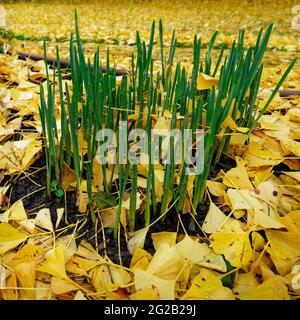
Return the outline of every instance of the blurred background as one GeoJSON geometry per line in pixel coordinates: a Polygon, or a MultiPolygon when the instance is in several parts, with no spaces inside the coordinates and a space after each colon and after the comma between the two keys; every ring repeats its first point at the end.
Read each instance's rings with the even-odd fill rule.
{"type": "Polygon", "coordinates": [[[87,52],[93,52],[96,46],[100,45],[100,51],[104,54],[108,45],[112,56],[115,60],[121,63],[130,56],[134,49],[136,29],[140,31],[142,38],[148,39],[152,20],[158,21],[161,17],[163,22],[166,47],[170,42],[172,31],[175,28],[178,41],[177,58],[186,61],[190,60],[192,51],[190,48],[193,42],[194,34],[201,36],[203,45],[207,44],[214,31],[218,30],[217,46],[229,48],[233,40],[237,38],[238,31],[241,27],[246,30],[246,43],[253,45],[260,27],[266,27],[270,22],[274,22],[274,30],[269,45],[269,51],[267,55],[267,64],[274,65],[287,62],[296,56],[300,56],[300,0],[222,0],[186,1],[164,0],[140,1],[135,0],[117,1],[39,1],[30,0],[16,1],[0,1],[2,12],[5,17],[0,36],[4,42],[9,42],[11,46],[32,52],[42,51],[42,38],[47,39],[49,51],[54,53],[56,43],[61,47],[62,56],[67,55],[69,34],[74,31],[74,11],[76,7],[79,16],[80,30],[87,52]]]}

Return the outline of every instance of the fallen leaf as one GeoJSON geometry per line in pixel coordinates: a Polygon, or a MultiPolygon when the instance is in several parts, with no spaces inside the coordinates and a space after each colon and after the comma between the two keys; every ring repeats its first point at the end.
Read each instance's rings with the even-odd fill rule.
{"type": "Polygon", "coordinates": [[[129,253],[132,255],[133,255],[135,250],[138,248],[143,248],[144,246],[146,236],[149,228],[147,227],[144,228],[136,231],[135,231],[133,235],[129,240],[127,245],[129,253]]]}
{"type": "Polygon", "coordinates": [[[300,234],[300,210],[295,210],[297,211],[292,211],[287,214],[283,217],[279,217],[278,220],[281,224],[283,224],[286,229],[290,232],[300,234]]]}
{"type": "MultiPolygon", "coordinates": [[[[23,205],[22,199],[17,201],[2,215],[7,215],[9,221],[10,220],[25,220],[27,219],[27,215],[23,205]]],[[[5,222],[7,222],[6,220],[5,222]]]]}
{"type": "Polygon", "coordinates": [[[139,269],[135,269],[134,272],[134,282],[135,288],[137,291],[146,289],[157,288],[157,289],[159,293],[159,298],[162,300],[174,300],[175,298],[175,280],[168,280],[162,279],[146,271],[139,269]]]}
{"type": "Polygon", "coordinates": [[[54,276],[52,277],[51,278],[51,290],[53,293],[58,295],[63,293],[67,293],[78,290],[78,287],[75,285],[64,279],[62,279],[54,276]]]}
{"type": "Polygon", "coordinates": [[[233,300],[235,299],[234,295],[230,289],[222,286],[222,282],[218,276],[213,272],[204,268],[201,268],[200,272],[193,280],[190,288],[183,296],[180,300],[233,300]]]}
{"type": "Polygon", "coordinates": [[[266,230],[266,235],[273,253],[275,255],[280,259],[295,258],[300,256],[300,234],[296,233],[282,231],[272,230],[266,230]]]}
{"type": "Polygon", "coordinates": [[[3,222],[4,223],[0,223],[0,254],[2,254],[14,248],[26,240],[28,236],[27,235],[20,232],[15,229],[7,223],[3,222]]]}
{"type": "Polygon", "coordinates": [[[52,232],[54,232],[53,225],[52,223],[50,209],[48,208],[43,208],[45,209],[41,209],[37,214],[35,218],[35,225],[52,232]]]}
{"type": "Polygon", "coordinates": [[[153,256],[143,249],[139,248],[137,248],[134,252],[132,259],[131,258],[130,269],[132,269],[133,270],[137,268],[144,270],[146,270],[153,256]]]}
{"type": "Polygon", "coordinates": [[[214,86],[217,87],[218,83],[218,79],[212,77],[208,75],[203,73],[199,73],[197,81],[197,90],[205,90],[210,89],[214,86]]]}
{"type": "Polygon", "coordinates": [[[207,233],[213,233],[217,231],[223,226],[228,217],[212,202],[211,201],[209,209],[202,226],[203,231],[207,233]]]}
{"type": "Polygon", "coordinates": [[[212,234],[209,238],[213,249],[217,254],[223,254],[227,260],[231,263],[232,266],[242,268],[246,267],[249,263],[252,257],[252,250],[251,245],[249,240],[249,236],[248,232],[243,232],[227,233],[217,232],[212,234]]]}
{"type": "Polygon", "coordinates": [[[146,271],[151,274],[155,275],[160,278],[166,280],[175,280],[180,274],[185,264],[185,261],[176,247],[176,246],[161,245],[157,250],[153,256],[148,266],[146,271]]]}
{"type": "Polygon", "coordinates": [[[130,295],[130,300],[160,300],[159,293],[158,289],[154,288],[145,288],[142,290],[140,290],[130,295]]]}
{"type": "Polygon", "coordinates": [[[251,288],[242,292],[238,295],[241,300],[290,300],[287,287],[277,278],[274,277],[274,278],[266,280],[266,281],[256,287],[251,288]]]}
{"type": "Polygon", "coordinates": [[[204,267],[216,270],[222,272],[226,272],[227,268],[226,269],[226,264],[222,256],[216,254],[210,249],[206,243],[200,243],[191,239],[190,237],[186,235],[185,238],[176,244],[176,247],[182,256],[190,262],[204,267]]]}
{"type": "Polygon", "coordinates": [[[37,266],[36,270],[47,273],[56,277],[63,279],[68,280],[68,277],[66,273],[65,268],[64,250],[62,245],[59,245],[48,252],[46,256],[46,260],[39,265],[37,266]]]}
{"type": "Polygon", "coordinates": [[[171,247],[175,245],[176,243],[177,233],[175,232],[158,232],[156,233],[152,233],[151,235],[153,243],[153,245],[156,251],[160,246],[164,245],[167,245],[171,247]]]}
{"type": "Polygon", "coordinates": [[[243,190],[231,189],[231,188],[227,190],[227,191],[231,204],[233,210],[246,209],[261,209],[263,208],[259,201],[257,199],[250,195],[250,191],[248,190],[243,190]]]}

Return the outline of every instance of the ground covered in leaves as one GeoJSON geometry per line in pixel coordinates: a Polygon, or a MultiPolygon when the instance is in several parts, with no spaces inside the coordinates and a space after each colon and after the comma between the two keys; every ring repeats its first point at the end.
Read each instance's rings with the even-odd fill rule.
{"type": "MultiPolygon", "coordinates": [[[[77,197],[74,191],[74,174],[66,166],[62,179],[63,188],[69,191],[64,200],[48,200],[45,194],[45,171],[41,138],[41,125],[38,111],[39,101],[39,83],[43,83],[46,74],[44,62],[24,61],[18,60],[16,55],[0,54],[0,61],[0,222],[0,294],[2,299],[293,299],[299,298],[298,269],[300,262],[300,141],[300,96],[276,97],[248,139],[233,123],[229,124],[235,130],[227,154],[212,172],[207,184],[206,200],[199,217],[194,217],[192,210],[187,210],[186,214],[175,216],[175,212],[152,222],[149,228],[143,228],[132,234],[123,233],[120,241],[113,241],[112,230],[115,213],[114,208],[102,209],[98,223],[94,228],[85,214],[87,204],[86,199],[77,197]]],[[[171,37],[171,30],[175,28],[182,47],[177,57],[191,70],[191,46],[194,33],[201,34],[204,46],[215,28],[220,30],[219,44],[230,44],[240,26],[247,29],[248,43],[252,45],[251,33],[256,34],[259,28],[272,21],[276,24],[265,63],[268,67],[264,71],[260,94],[262,105],[284,72],[287,62],[299,55],[299,31],[291,29],[291,9],[297,2],[265,1],[264,7],[261,1],[220,1],[220,7],[216,11],[215,2],[207,1],[198,4],[193,1],[169,3],[152,1],[144,3],[114,4],[110,2],[100,5],[76,5],[82,22],[81,30],[87,51],[92,51],[99,42],[103,54],[108,44],[118,66],[128,69],[136,28],[146,38],[152,19],[163,17],[166,28],[166,43],[171,37]]],[[[42,54],[41,37],[49,37],[49,54],[53,53],[57,42],[67,57],[67,44],[66,40],[73,25],[73,5],[6,4],[8,26],[10,36],[5,35],[1,41],[12,48],[42,54]]],[[[300,70],[298,62],[281,89],[300,90],[300,70]]],[[[158,178],[157,187],[161,188],[162,181],[158,178]]],[[[126,221],[122,221],[121,229],[126,227],[126,221]]],[[[129,205],[124,201],[124,211],[129,205]]]]}

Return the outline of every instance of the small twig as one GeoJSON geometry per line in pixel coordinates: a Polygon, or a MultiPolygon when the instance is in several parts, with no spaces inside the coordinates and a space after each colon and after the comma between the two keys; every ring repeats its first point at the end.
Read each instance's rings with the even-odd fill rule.
{"type": "Polygon", "coordinates": [[[279,90],[280,97],[286,97],[293,96],[297,95],[295,96],[300,96],[300,90],[279,90]]]}
{"type": "MultiPolygon", "coordinates": [[[[16,53],[19,57],[19,59],[23,59],[28,58],[32,60],[37,61],[43,60],[45,59],[44,55],[26,52],[16,51],[16,53]]],[[[64,58],[60,58],[62,59],[59,59],[61,67],[66,68],[70,66],[70,62],[69,59],[64,58]]],[[[56,65],[57,61],[56,57],[51,56],[47,56],[46,60],[48,64],[56,65]]],[[[115,71],[117,76],[129,74],[130,73],[128,70],[122,69],[116,69],[115,71]]],[[[8,50],[7,53],[11,55],[15,52],[12,50],[8,50]]],[[[102,72],[105,73],[106,71],[106,67],[102,65],[102,72]]],[[[109,71],[110,73],[114,71],[111,67],[109,71]]]]}

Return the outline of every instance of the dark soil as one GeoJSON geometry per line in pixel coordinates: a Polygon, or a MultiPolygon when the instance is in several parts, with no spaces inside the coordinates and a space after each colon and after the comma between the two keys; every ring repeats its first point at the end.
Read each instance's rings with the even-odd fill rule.
{"type": "MultiPolygon", "coordinates": [[[[57,216],[56,209],[64,207],[64,201],[54,197],[50,199],[46,196],[46,189],[30,194],[41,188],[46,186],[46,167],[33,174],[29,178],[23,175],[12,181],[11,199],[11,204],[24,197],[23,202],[25,208],[30,215],[34,216],[34,214],[42,208],[50,208],[53,223],[55,224],[57,216]],[[32,180],[36,183],[35,185],[32,180]]],[[[145,243],[145,248],[149,253],[153,253],[154,249],[151,237],[151,233],[165,231],[184,233],[176,213],[171,210],[166,216],[150,228],[145,243]]],[[[114,238],[112,229],[105,228],[105,246],[103,242],[102,232],[97,232],[97,241],[100,255],[104,253],[104,248],[106,245],[106,252],[110,259],[116,263],[119,263],[118,248],[118,243],[114,238]]],[[[67,211],[68,223],[73,224],[84,217],[78,213],[76,203],[76,192],[67,192],[67,211]]],[[[94,246],[96,242],[95,235],[95,227],[92,222],[89,215],[88,215],[84,225],[80,231],[80,235],[76,240],[78,245],[81,240],[86,240],[94,246]]],[[[181,217],[184,227],[190,235],[202,235],[201,231],[189,214],[183,214],[181,217]]],[[[234,161],[227,157],[223,157],[218,165],[212,167],[210,174],[211,178],[216,176],[220,169],[226,171],[235,165],[234,161]]],[[[120,240],[122,262],[124,266],[130,266],[131,256],[128,251],[123,230],[122,229],[120,240]]],[[[197,215],[195,218],[201,226],[208,210],[209,204],[207,200],[197,209],[197,215]]],[[[32,166],[27,173],[33,173],[39,168],[45,167],[45,160],[42,155],[32,166]]],[[[136,229],[144,228],[144,222],[143,217],[139,215],[136,222],[136,229]]],[[[63,218],[59,227],[60,229],[68,225],[63,218]]],[[[73,232],[73,228],[67,228],[64,234],[69,234],[73,232]]]]}

